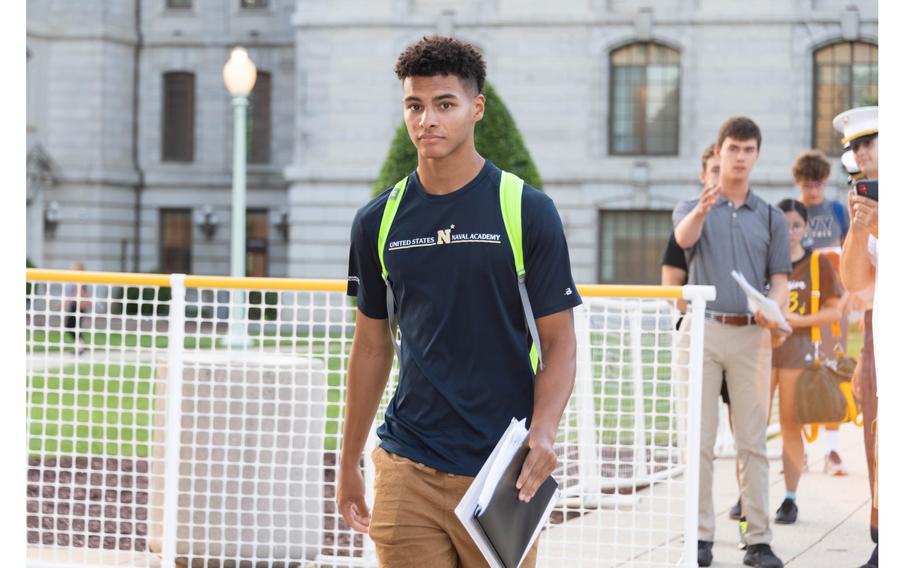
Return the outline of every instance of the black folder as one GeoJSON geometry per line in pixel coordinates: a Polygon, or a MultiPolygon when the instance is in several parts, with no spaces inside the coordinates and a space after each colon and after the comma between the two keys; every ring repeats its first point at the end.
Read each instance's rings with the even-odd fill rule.
{"type": "Polygon", "coordinates": [[[551,475],[541,485],[529,503],[518,500],[518,491],[516,484],[526,457],[529,452],[529,446],[522,446],[516,453],[497,485],[485,510],[479,514],[475,511],[474,516],[492,548],[505,568],[517,568],[524,552],[528,545],[557,488],[557,483],[551,475]]]}

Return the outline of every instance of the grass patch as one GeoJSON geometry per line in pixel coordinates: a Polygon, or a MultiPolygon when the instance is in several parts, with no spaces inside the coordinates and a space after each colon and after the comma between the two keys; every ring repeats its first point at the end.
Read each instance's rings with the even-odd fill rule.
{"type": "Polygon", "coordinates": [[[90,455],[116,457],[147,457],[149,453],[154,391],[153,367],[145,365],[78,364],[52,370],[50,374],[27,377],[28,415],[28,446],[30,454],[90,455]]]}

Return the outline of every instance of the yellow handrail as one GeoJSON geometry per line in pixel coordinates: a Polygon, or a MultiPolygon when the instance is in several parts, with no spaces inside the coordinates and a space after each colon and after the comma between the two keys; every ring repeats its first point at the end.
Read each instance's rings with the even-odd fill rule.
{"type": "MultiPolygon", "coordinates": [[[[189,288],[206,288],[303,291],[347,291],[347,282],[343,280],[329,279],[239,277],[196,275],[186,275],[185,286],[189,288]]],[[[26,280],[32,282],[38,281],[107,284],[139,286],[170,286],[170,274],[152,274],[41,269],[26,269],[26,280]]],[[[589,297],[683,298],[683,288],[679,286],[615,285],[585,284],[577,287],[580,295],[589,297]]]]}

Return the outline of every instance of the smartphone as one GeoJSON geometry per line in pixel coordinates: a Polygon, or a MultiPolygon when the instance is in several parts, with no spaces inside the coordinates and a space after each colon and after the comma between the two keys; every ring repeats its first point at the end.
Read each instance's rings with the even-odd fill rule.
{"type": "Polygon", "coordinates": [[[857,195],[862,196],[877,202],[878,200],[878,184],[877,180],[858,180],[854,185],[857,195]]]}

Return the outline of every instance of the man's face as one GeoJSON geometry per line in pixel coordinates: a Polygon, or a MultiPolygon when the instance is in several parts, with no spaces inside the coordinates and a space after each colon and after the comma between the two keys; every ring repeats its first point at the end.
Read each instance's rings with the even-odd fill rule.
{"type": "Polygon", "coordinates": [[[877,152],[878,140],[878,136],[875,137],[862,140],[851,145],[856,163],[862,172],[864,176],[870,179],[878,179],[878,156],[877,152]]]}
{"type": "Polygon", "coordinates": [[[466,86],[464,81],[454,75],[436,75],[428,77],[408,77],[403,82],[403,114],[409,135],[420,156],[425,159],[443,159],[462,147],[468,141],[473,139],[473,125],[483,117],[485,100],[483,95],[474,93],[474,89],[466,86]]]}
{"type": "Polygon", "coordinates": [[[759,152],[757,139],[737,140],[727,136],[723,141],[720,147],[715,151],[720,160],[720,175],[724,178],[736,181],[747,179],[758,158],[759,152]]]}
{"type": "Polygon", "coordinates": [[[797,179],[797,185],[800,191],[800,201],[807,206],[813,206],[822,204],[824,200],[824,192],[828,179],[827,177],[817,181],[802,179],[797,179]]]}
{"type": "Polygon", "coordinates": [[[705,186],[715,186],[719,183],[720,169],[720,158],[715,154],[710,157],[705,163],[705,167],[700,174],[700,181],[705,186]]]}

